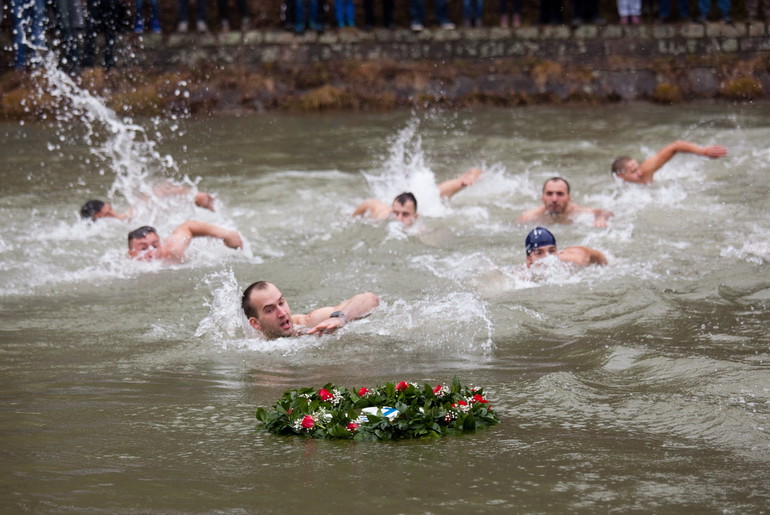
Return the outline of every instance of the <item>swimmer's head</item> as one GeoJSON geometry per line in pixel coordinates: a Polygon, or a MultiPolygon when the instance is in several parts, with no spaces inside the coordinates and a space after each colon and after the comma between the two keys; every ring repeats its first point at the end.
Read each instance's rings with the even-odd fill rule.
{"type": "Polygon", "coordinates": [[[261,332],[269,339],[294,335],[294,329],[291,312],[288,303],[278,288],[274,285],[266,281],[257,281],[246,288],[242,295],[241,306],[250,325],[256,330],[261,332]]]}
{"type": "Polygon", "coordinates": [[[527,258],[527,266],[530,267],[532,263],[547,256],[547,255],[556,253],[557,250],[555,236],[548,230],[541,227],[537,227],[528,234],[525,241],[525,247],[527,258]]]}
{"type": "Polygon", "coordinates": [[[159,255],[160,247],[160,239],[155,228],[148,226],[144,226],[132,231],[128,235],[128,239],[129,257],[144,261],[156,259],[159,255]]]}
{"type": "Polygon", "coordinates": [[[417,213],[417,201],[415,196],[410,192],[404,192],[396,197],[393,202],[391,215],[397,220],[401,222],[406,226],[410,226],[415,223],[419,215],[417,213]]]}
{"type": "Polygon", "coordinates": [[[99,214],[102,210],[105,204],[102,200],[92,199],[83,204],[80,210],[80,214],[83,219],[94,220],[100,218],[99,214]]]}
{"type": "Polygon", "coordinates": [[[559,215],[565,213],[569,205],[571,198],[570,191],[571,191],[569,183],[564,179],[560,177],[554,177],[545,181],[542,190],[541,199],[548,213],[555,215],[559,215]]]}
{"type": "Polygon", "coordinates": [[[626,181],[638,183],[643,182],[642,177],[642,172],[641,167],[637,160],[630,157],[620,157],[613,161],[611,169],[612,174],[626,181]]]}
{"type": "Polygon", "coordinates": [[[81,207],[80,212],[81,218],[95,221],[101,218],[118,218],[119,216],[114,211],[110,204],[97,199],[93,199],[88,201],[81,207]]]}

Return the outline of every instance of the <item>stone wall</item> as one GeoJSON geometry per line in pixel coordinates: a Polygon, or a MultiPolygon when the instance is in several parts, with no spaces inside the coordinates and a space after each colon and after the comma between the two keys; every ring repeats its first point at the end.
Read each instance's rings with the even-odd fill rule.
{"type": "MultiPolygon", "coordinates": [[[[203,34],[124,35],[120,42],[119,69],[99,80],[89,75],[94,87],[125,111],[141,114],[178,109],[194,112],[344,109],[385,109],[443,104],[453,106],[488,104],[511,106],[543,103],[645,100],[668,103],[699,99],[755,100],[766,98],[770,89],[770,36],[765,23],[689,23],[630,26],[538,26],[515,29],[489,28],[448,30],[430,29],[417,33],[405,29],[361,31],[353,29],[298,35],[277,29],[203,34]],[[188,94],[183,97],[174,94],[182,82],[188,94]]],[[[4,117],[17,117],[6,92],[4,117]]],[[[23,97],[25,92],[16,90],[14,98],[23,97]]]]}

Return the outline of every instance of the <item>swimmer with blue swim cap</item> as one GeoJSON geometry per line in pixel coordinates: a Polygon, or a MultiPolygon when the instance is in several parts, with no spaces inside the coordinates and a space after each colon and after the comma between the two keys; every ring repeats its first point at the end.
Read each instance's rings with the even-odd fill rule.
{"type": "Polygon", "coordinates": [[[603,253],[597,250],[586,247],[580,246],[569,247],[559,252],[557,249],[555,236],[547,229],[538,227],[529,232],[525,240],[525,244],[527,268],[531,267],[533,263],[546,257],[553,254],[561,261],[571,263],[580,266],[586,266],[592,264],[603,265],[607,265],[607,260],[603,253]]]}

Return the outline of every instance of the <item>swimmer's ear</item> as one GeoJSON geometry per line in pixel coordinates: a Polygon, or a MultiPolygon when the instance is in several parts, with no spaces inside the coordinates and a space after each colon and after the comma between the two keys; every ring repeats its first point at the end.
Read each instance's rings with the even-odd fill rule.
{"type": "Polygon", "coordinates": [[[249,324],[255,329],[259,331],[262,331],[262,327],[261,325],[255,317],[249,317],[248,320],[249,324]]]}

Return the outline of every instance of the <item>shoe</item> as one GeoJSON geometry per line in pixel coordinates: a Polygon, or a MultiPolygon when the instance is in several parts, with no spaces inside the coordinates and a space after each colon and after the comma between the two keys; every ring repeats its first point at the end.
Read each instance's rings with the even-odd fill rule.
{"type": "Polygon", "coordinates": [[[250,17],[247,16],[242,18],[241,23],[241,31],[246,31],[250,30],[251,25],[251,21],[250,17]]]}
{"type": "Polygon", "coordinates": [[[514,14],[513,17],[512,26],[513,28],[517,28],[521,26],[521,16],[518,14],[514,14]]]}
{"type": "Polygon", "coordinates": [[[134,31],[136,34],[140,34],[143,33],[143,20],[139,19],[141,20],[137,20],[135,24],[134,31]]]}
{"type": "Polygon", "coordinates": [[[229,32],[230,30],[230,25],[228,20],[226,19],[222,19],[220,23],[220,31],[223,32],[229,32]]]}
{"type": "Polygon", "coordinates": [[[159,20],[155,19],[151,21],[151,31],[155,34],[161,34],[162,32],[161,26],[159,20]]]}
{"type": "Polygon", "coordinates": [[[627,25],[629,21],[629,20],[627,16],[621,16],[619,22],[622,25],[627,25]]]}
{"type": "Polygon", "coordinates": [[[414,32],[420,32],[424,30],[424,26],[420,23],[413,23],[410,25],[410,29],[414,32]]]}
{"type": "Polygon", "coordinates": [[[509,26],[509,19],[507,15],[504,14],[500,16],[500,21],[499,26],[504,28],[509,26]]]}
{"type": "Polygon", "coordinates": [[[632,16],[631,19],[631,23],[634,25],[640,25],[641,23],[641,17],[637,15],[638,16],[632,16]]]}
{"type": "Polygon", "coordinates": [[[187,33],[189,30],[189,26],[188,22],[184,21],[180,22],[177,27],[177,32],[180,33],[187,33]]]}
{"type": "Polygon", "coordinates": [[[208,32],[208,28],[206,23],[202,20],[198,20],[196,23],[196,28],[197,32],[202,33],[206,33],[208,32]]]}
{"type": "Polygon", "coordinates": [[[446,22],[441,24],[441,28],[445,30],[453,30],[456,28],[455,24],[454,24],[450,22],[446,22]]]}
{"type": "Polygon", "coordinates": [[[732,23],[732,20],[730,16],[728,15],[722,17],[722,22],[725,23],[732,23]]]}

